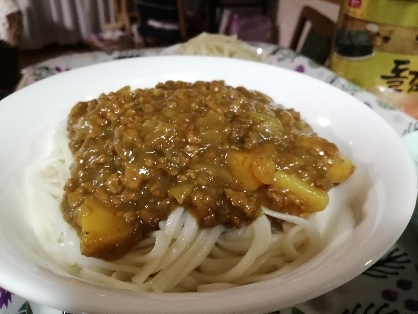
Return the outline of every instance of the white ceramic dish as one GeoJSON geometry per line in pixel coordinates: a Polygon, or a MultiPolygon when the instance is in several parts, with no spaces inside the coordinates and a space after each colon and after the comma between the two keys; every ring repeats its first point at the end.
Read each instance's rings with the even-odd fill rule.
{"type": "Polygon", "coordinates": [[[355,277],[371,265],[393,245],[405,228],[411,216],[415,203],[417,182],[413,164],[401,140],[388,124],[358,100],[331,86],[298,73],[259,63],[222,58],[175,56],[130,59],[96,65],[67,72],[41,81],[25,88],[0,102],[0,285],[24,298],[59,309],[74,312],[109,313],[261,313],[280,309],[323,294],[355,277]],[[319,134],[336,143],[343,152],[353,160],[357,168],[355,173],[347,182],[332,190],[330,206],[318,216],[321,233],[327,236],[323,250],[310,261],[291,272],[273,280],[213,293],[163,294],[143,294],[106,288],[59,276],[37,265],[25,250],[29,241],[36,249],[37,243],[31,220],[25,219],[31,206],[24,189],[25,171],[35,160],[48,154],[47,150],[55,126],[66,117],[70,109],[77,101],[96,98],[100,93],[114,91],[125,85],[136,87],[153,87],[156,83],[168,80],[196,81],[222,79],[232,86],[240,85],[266,93],[277,102],[300,111],[303,117],[319,134]]]}
{"type": "MultiPolygon", "coordinates": [[[[415,164],[415,169],[418,176],[418,131],[414,131],[414,132],[409,133],[402,137],[402,139],[408,150],[415,164]]],[[[417,231],[418,229],[418,201],[416,202],[415,208],[410,221],[410,225],[411,223],[417,231]]]]}

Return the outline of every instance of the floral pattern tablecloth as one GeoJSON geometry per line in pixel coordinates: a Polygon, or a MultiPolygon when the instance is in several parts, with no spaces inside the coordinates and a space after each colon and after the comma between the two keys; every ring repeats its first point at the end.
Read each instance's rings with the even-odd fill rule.
{"type": "MultiPolygon", "coordinates": [[[[344,285],[326,294],[301,304],[274,312],[282,314],[332,313],[351,314],[401,314],[418,313],[418,230],[409,225],[399,240],[381,259],[360,275],[344,285]]],[[[418,130],[418,121],[411,117],[393,108],[359,87],[338,76],[326,68],[288,49],[281,49],[275,46],[267,45],[258,45],[272,55],[272,65],[300,72],[330,84],[354,96],[389,123],[400,136],[418,130]]],[[[162,49],[143,49],[141,50],[115,51],[110,53],[96,52],[68,55],[48,60],[26,69],[20,88],[53,75],[76,68],[102,62],[110,61],[119,59],[158,55],[162,49]]],[[[60,314],[62,311],[46,307],[24,299],[0,287],[0,314],[60,314]]]]}

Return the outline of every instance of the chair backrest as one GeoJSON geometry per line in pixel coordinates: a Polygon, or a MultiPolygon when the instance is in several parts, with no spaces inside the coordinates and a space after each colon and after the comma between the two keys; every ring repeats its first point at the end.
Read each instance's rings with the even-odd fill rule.
{"type": "Polygon", "coordinates": [[[104,27],[105,30],[117,30],[119,29],[124,30],[127,35],[130,36],[132,35],[132,31],[131,27],[133,22],[139,22],[139,15],[136,9],[136,5],[132,10],[129,6],[128,0],[113,0],[113,21],[105,24],[104,27]]]}
{"type": "Polygon", "coordinates": [[[318,63],[323,64],[325,63],[331,50],[333,37],[336,25],[333,21],[318,11],[309,6],[305,6],[302,10],[291,42],[290,48],[298,52],[303,55],[312,59],[318,63]],[[300,42],[305,29],[309,25],[307,25],[309,21],[310,27],[303,43],[300,42]]]}

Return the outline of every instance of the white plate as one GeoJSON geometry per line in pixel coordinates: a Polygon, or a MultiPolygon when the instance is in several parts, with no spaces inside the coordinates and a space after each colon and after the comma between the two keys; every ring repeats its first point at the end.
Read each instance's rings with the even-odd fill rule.
{"type": "Polygon", "coordinates": [[[298,73],[259,63],[222,58],[175,56],[130,59],[96,65],[67,72],[41,81],[25,88],[0,102],[0,285],[25,298],[57,309],[95,313],[261,313],[280,309],[313,298],[347,282],[368,268],[392,246],[405,228],[411,216],[415,203],[417,182],[413,164],[401,140],[388,124],[358,100],[331,86],[298,73]],[[353,160],[357,168],[355,173],[347,182],[332,190],[330,205],[319,217],[321,233],[335,236],[318,255],[292,272],[272,280],[214,293],[162,294],[144,294],[105,288],[62,277],[36,265],[24,250],[28,241],[36,246],[33,228],[27,217],[30,205],[24,190],[25,170],[37,159],[48,154],[47,150],[55,126],[66,117],[70,109],[77,101],[96,98],[100,93],[114,91],[125,85],[136,87],[150,87],[167,80],[191,81],[222,79],[232,86],[240,85],[266,93],[277,102],[300,111],[303,117],[319,134],[336,143],[345,155],[353,160]]]}

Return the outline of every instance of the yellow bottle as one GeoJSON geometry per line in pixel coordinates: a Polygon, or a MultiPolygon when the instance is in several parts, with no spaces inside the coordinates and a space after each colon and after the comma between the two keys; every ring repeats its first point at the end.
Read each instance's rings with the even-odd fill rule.
{"type": "Polygon", "coordinates": [[[330,68],[339,75],[375,94],[391,105],[406,112],[418,119],[418,0],[344,0],[341,7],[330,60],[330,68]]]}

